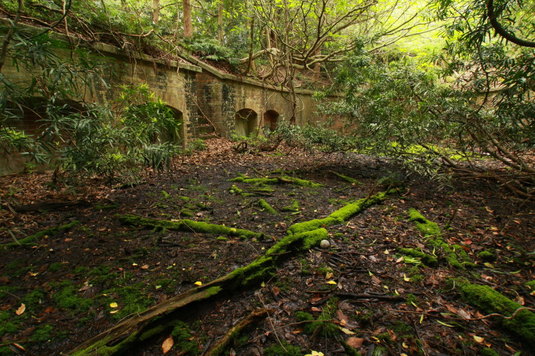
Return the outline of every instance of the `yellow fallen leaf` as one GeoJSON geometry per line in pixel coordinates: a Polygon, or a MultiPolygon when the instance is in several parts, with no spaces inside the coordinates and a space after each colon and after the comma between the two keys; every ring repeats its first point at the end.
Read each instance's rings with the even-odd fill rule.
{"type": "Polygon", "coordinates": [[[312,349],[311,353],[304,355],[307,356],[324,356],[324,354],[322,352],[314,351],[312,349]]]}
{"type": "Polygon", "coordinates": [[[196,281],[194,284],[198,286],[202,286],[203,283],[200,281],[196,281]]]}
{"type": "Polygon", "coordinates": [[[113,314],[117,313],[120,311],[117,309],[113,309],[115,310],[112,310],[108,313],[113,314]]]}
{"type": "Polygon", "coordinates": [[[164,340],[162,344],[162,350],[163,354],[165,354],[170,351],[174,344],[174,341],[172,336],[170,336],[164,340]]]}
{"type": "Polygon", "coordinates": [[[147,264],[144,265],[140,267],[140,268],[144,270],[148,270],[149,269],[149,265],[147,264]]]}
{"type": "Polygon", "coordinates": [[[403,277],[403,278],[405,282],[410,282],[411,280],[409,277],[408,278],[404,272],[403,277]]]}
{"type": "Polygon", "coordinates": [[[478,343],[483,343],[485,339],[482,337],[475,335],[473,335],[473,339],[478,343]]]}
{"type": "Polygon", "coordinates": [[[332,280],[328,281],[325,283],[332,285],[336,285],[337,284],[336,281],[332,280]]]}
{"type": "Polygon", "coordinates": [[[325,278],[325,279],[329,280],[327,279],[332,279],[334,275],[332,272],[327,272],[325,278]]]}
{"type": "Polygon", "coordinates": [[[25,312],[26,308],[26,305],[23,303],[21,303],[21,305],[19,307],[16,311],[16,315],[21,315],[25,312]]]}
{"type": "Polygon", "coordinates": [[[118,303],[114,302],[113,302],[108,305],[112,308],[118,308],[118,303]]]}
{"type": "Polygon", "coordinates": [[[348,329],[343,327],[339,327],[339,328],[344,334],[349,335],[353,335],[356,333],[348,329]]]}

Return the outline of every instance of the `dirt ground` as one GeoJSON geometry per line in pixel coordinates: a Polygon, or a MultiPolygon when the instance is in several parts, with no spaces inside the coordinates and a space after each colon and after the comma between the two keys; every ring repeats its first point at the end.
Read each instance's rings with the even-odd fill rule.
{"type": "MultiPolygon", "coordinates": [[[[407,177],[383,160],[360,156],[313,154],[287,149],[276,152],[256,154],[233,152],[231,142],[218,139],[208,141],[208,149],[177,161],[172,172],[149,174],[136,186],[108,185],[96,178],[77,185],[62,184],[52,188],[50,172],[0,177],[0,354],[43,355],[67,354],[71,349],[131,315],[248,264],[286,235],[286,229],[294,223],[324,217],[348,203],[386,189],[390,184],[402,185],[405,189],[339,225],[327,226],[330,245],[287,257],[274,275],[254,287],[216,297],[185,311],[173,330],[172,346],[166,355],[203,354],[243,318],[258,310],[266,312],[235,337],[224,353],[232,355],[299,355],[319,353],[326,355],[479,355],[531,354],[529,345],[500,326],[504,316],[488,315],[465,302],[450,278],[463,277],[473,283],[490,286],[528,309],[535,306],[535,293],[526,283],[534,280],[535,203],[511,196],[508,191],[488,182],[457,178],[444,187],[422,177],[407,177]],[[184,218],[264,233],[264,238],[245,239],[209,234],[152,229],[121,224],[117,216],[121,214],[133,214],[144,217],[170,220],[184,218]],[[440,226],[445,243],[461,246],[475,266],[468,268],[453,268],[407,217],[411,207],[440,226]],[[295,177],[322,184],[318,188],[289,183],[261,186],[230,180],[241,175],[252,177],[295,177]],[[399,248],[413,248],[438,257],[438,265],[427,266],[418,258],[401,253],[399,248]],[[44,231],[33,243],[18,245],[26,237],[44,231]],[[270,213],[258,204],[262,198],[276,210],[270,213]],[[343,176],[355,178],[357,182],[346,181],[343,176]],[[59,226],[61,231],[46,231],[59,226]]],[[[169,329],[131,350],[134,355],[161,355],[163,344],[171,345],[169,329]]]]}

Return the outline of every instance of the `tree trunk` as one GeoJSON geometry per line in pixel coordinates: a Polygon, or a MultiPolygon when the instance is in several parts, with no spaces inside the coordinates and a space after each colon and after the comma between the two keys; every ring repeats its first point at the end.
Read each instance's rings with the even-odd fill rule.
{"type": "Polygon", "coordinates": [[[223,2],[220,2],[218,5],[217,17],[218,33],[218,39],[219,43],[223,44],[224,34],[223,18],[224,12],[223,2]]]}
{"type": "Polygon", "coordinates": [[[183,0],[183,36],[186,38],[191,38],[193,34],[192,21],[192,12],[191,1],[189,0],[183,0]]]}
{"type": "Polygon", "coordinates": [[[153,7],[153,13],[152,20],[153,24],[157,24],[159,22],[160,12],[160,0],[153,0],[153,4],[152,9],[153,7]]]}

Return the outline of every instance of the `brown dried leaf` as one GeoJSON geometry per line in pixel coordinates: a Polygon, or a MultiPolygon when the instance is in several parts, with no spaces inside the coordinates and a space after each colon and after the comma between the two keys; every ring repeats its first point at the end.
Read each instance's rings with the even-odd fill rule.
{"type": "Polygon", "coordinates": [[[172,336],[170,336],[164,340],[162,344],[162,350],[163,354],[165,354],[170,351],[170,350],[174,345],[174,340],[172,336]]]}
{"type": "Polygon", "coordinates": [[[358,349],[363,346],[364,338],[354,337],[350,337],[346,340],[346,344],[353,348],[358,349]]]}
{"type": "Polygon", "coordinates": [[[26,308],[26,305],[23,303],[21,303],[21,305],[19,307],[16,311],[16,315],[21,315],[25,312],[26,308]]]}

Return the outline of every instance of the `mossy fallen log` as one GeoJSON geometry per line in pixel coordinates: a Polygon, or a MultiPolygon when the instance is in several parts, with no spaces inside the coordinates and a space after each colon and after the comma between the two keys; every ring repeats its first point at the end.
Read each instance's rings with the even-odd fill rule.
{"type": "Polygon", "coordinates": [[[164,230],[171,230],[202,233],[207,233],[231,236],[243,238],[257,238],[259,239],[264,237],[263,233],[259,233],[248,230],[228,227],[223,225],[214,224],[187,219],[173,220],[162,220],[142,217],[129,214],[118,215],[119,220],[124,224],[128,225],[149,227],[164,230]]]}
{"type": "Polygon", "coordinates": [[[487,314],[492,314],[496,313],[501,315],[496,317],[500,324],[532,346],[535,346],[535,313],[523,308],[524,307],[488,286],[469,283],[466,279],[452,279],[452,281],[457,290],[460,291],[462,298],[469,304],[477,308],[481,311],[487,314]]]}
{"type": "Polygon", "coordinates": [[[35,245],[38,241],[46,236],[52,236],[61,232],[69,230],[78,225],[80,222],[75,220],[69,223],[54,227],[43,230],[38,232],[34,234],[12,242],[0,245],[0,250],[20,246],[31,246],[35,245]]]}
{"type": "Polygon", "coordinates": [[[294,224],[288,228],[288,233],[299,233],[304,231],[308,231],[322,227],[325,227],[342,223],[364,210],[370,206],[383,201],[390,195],[398,192],[400,190],[395,189],[384,192],[381,192],[367,198],[360,199],[353,203],[350,203],[335,211],[325,218],[311,220],[294,224]]]}
{"type": "Polygon", "coordinates": [[[114,355],[123,353],[134,345],[152,336],[162,333],[167,330],[173,325],[174,317],[180,310],[194,303],[206,300],[215,296],[256,285],[272,277],[276,270],[276,264],[288,254],[306,250],[318,244],[323,239],[327,238],[328,234],[324,228],[297,234],[289,235],[279,241],[268,250],[265,254],[246,266],[236,269],[228,274],[202,286],[194,288],[170,299],[130,318],[125,320],[114,327],[98,335],[79,346],[69,354],[78,356],[87,355],[96,355],[103,356],[114,355]]]}
{"type": "Polygon", "coordinates": [[[426,239],[427,244],[442,251],[443,254],[449,265],[455,268],[464,269],[467,267],[474,267],[475,265],[470,259],[470,258],[461,245],[450,245],[443,240],[441,230],[438,224],[425,218],[418,210],[410,208],[408,212],[409,214],[409,221],[414,222],[417,228],[426,239]]]}
{"type": "MultiPolygon", "coordinates": [[[[180,312],[187,306],[238,290],[258,285],[275,274],[277,265],[290,254],[294,254],[312,248],[328,237],[327,229],[314,227],[315,224],[308,225],[304,224],[298,229],[290,229],[287,235],[276,243],[261,256],[252,262],[202,286],[196,287],[186,292],[154,306],[121,322],[112,328],[107,330],[85,342],[68,354],[77,356],[94,355],[105,356],[123,354],[135,345],[151,337],[172,329],[180,312]]],[[[377,202],[384,200],[389,192],[385,192],[372,197],[361,200],[357,207],[343,208],[333,213],[337,222],[343,217],[348,218],[377,202]]],[[[175,225],[176,221],[170,221],[142,218],[131,215],[122,215],[121,221],[132,224],[162,228],[183,228],[184,224],[175,225]]]]}
{"type": "Polygon", "coordinates": [[[243,332],[245,328],[268,315],[270,311],[266,309],[257,309],[252,312],[246,317],[241,320],[227,332],[225,336],[219,340],[207,351],[202,355],[207,356],[218,356],[224,354],[229,345],[243,332]]]}
{"type": "Polygon", "coordinates": [[[289,176],[285,175],[283,175],[276,177],[269,177],[253,178],[245,176],[241,176],[231,179],[231,181],[257,185],[265,185],[288,184],[293,184],[301,186],[312,187],[321,187],[321,184],[307,180],[289,176]]]}
{"type": "Polygon", "coordinates": [[[269,213],[274,215],[278,214],[277,210],[270,204],[264,199],[259,199],[258,203],[261,208],[265,211],[269,213]]]}

